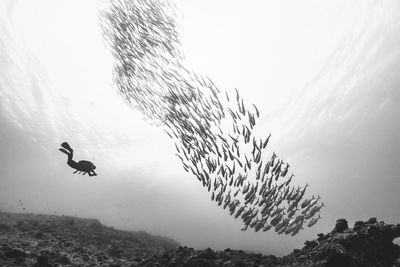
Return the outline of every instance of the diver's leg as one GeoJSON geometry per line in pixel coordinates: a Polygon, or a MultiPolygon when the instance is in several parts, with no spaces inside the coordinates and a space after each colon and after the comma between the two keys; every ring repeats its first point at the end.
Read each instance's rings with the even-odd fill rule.
{"type": "Polygon", "coordinates": [[[78,172],[78,171],[77,169],[74,173],[73,171],[74,174],[78,172]]]}
{"type": "Polygon", "coordinates": [[[78,164],[78,163],[73,160],[73,151],[70,151],[69,155],[68,153],[68,157],[67,164],[71,167],[75,169],[79,169],[77,168],[78,164]]]}
{"type": "Polygon", "coordinates": [[[72,149],[68,155],[68,161],[72,161],[73,156],[73,152],[72,149]]]}
{"type": "Polygon", "coordinates": [[[73,155],[73,151],[69,151],[63,148],[59,148],[60,151],[66,154],[67,154],[68,158],[68,162],[69,164],[71,160],[72,162],[73,155]]]}
{"type": "Polygon", "coordinates": [[[73,152],[71,151],[67,151],[67,150],[63,148],[59,148],[60,151],[66,154],[67,154],[67,163],[70,167],[75,168],[75,164],[76,165],[78,164],[72,160],[73,154],[73,152]]]}

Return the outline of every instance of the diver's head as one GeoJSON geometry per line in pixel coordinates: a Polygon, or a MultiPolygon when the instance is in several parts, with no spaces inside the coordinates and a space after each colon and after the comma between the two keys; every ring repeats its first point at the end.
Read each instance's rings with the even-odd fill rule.
{"type": "Polygon", "coordinates": [[[97,168],[96,167],[93,163],[92,165],[92,168],[93,170],[97,168]]]}

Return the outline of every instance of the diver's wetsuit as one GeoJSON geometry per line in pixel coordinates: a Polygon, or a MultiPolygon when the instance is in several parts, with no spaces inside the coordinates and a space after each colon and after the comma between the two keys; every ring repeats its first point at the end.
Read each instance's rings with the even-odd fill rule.
{"type": "Polygon", "coordinates": [[[73,160],[73,150],[69,145],[69,144],[65,142],[60,145],[64,148],[60,148],[59,150],[66,154],[67,154],[68,158],[67,159],[67,164],[72,168],[77,170],[73,173],[75,173],[79,171],[83,171],[85,175],[86,172],[90,175],[88,176],[94,176],[98,175],[93,171],[95,170],[86,171],[82,169],[81,167],[82,167],[80,163],[73,160]]]}

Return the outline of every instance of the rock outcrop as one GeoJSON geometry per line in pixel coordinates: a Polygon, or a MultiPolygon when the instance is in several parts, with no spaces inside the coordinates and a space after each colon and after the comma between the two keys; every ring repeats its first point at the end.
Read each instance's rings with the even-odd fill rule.
{"type": "Polygon", "coordinates": [[[400,237],[400,224],[396,225],[390,225],[383,222],[377,222],[376,218],[372,218],[365,222],[361,221],[356,222],[353,228],[348,228],[348,222],[344,219],[338,219],[332,232],[327,234],[318,234],[318,238],[314,240],[305,242],[305,246],[300,250],[296,249],[290,254],[281,258],[259,254],[245,253],[241,251],[227,249],[223,251],[212,251],[211,249],[201,250],[194,250],[193,248],[181,247],[171,252],[163,253],[141,262],[139,266],[294,266],[357,266],[361,267],[376,266],[400,266],[400,247],[392,243],[394,238],[400,237]]]}
{"type": "Polygon", "coordinates": [[[400,224],[394,225],[377,222],[376,218],[372,218],[365,222],[359,220],[355,223],[353,228],[348,228],[346,219],[341,219],[337,220],[334,230],[326,235],[320,234],[317,240],[309,241],[305,242],[305,245],[302,250],[298,250],[287,256],[282,259],[282,263],[292,266],[311,266],[315,265],[320,266],[361,266],[365,267],[370,266],[400,266],[400,247],[394,244],[393,240],[400,236],[400,224]]]}
{"type": "Polygon", "coordinates": [[[126,266],[135,265],[143,260],[163,251],[173,250],[178,247],[179,243],[167,238],[151,235],[145,232],[122,231],[102,225],[97,219],[84,219],[66,216],[20,214],[0,212],[0,266],[98,266],[102,265],[109,266],[126,266]]]}

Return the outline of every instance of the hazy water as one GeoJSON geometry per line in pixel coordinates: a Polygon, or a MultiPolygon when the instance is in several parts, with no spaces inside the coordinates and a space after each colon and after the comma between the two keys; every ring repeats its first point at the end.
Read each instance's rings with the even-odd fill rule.
{"type": "Polygon", "coordinates": [[[321,195],[327,207],[322,212],[323,219],[314,227],[304,231],[294,238],[278,236],[274,233],[240,232],[241,224],[213,203],[194,177],[184,172],[174,153],[173,145],[162,131],[143,120],[141,114],[129,109],[111,86],[111,57],[104,47],[98,25],[95,2],[45,1],[3,1],[0,5],[0,171],[0,209],[23,211],[17,201],[22,199],[27,212],[54,213],[98,218],[107,224],[126,229],[143,230],[171,237],[185,245],[221,249],[228,247],[272,253],[285,253],[321,232],[331,231],[336,218],[344,217],[351,223],[374,216],[387,222],[398,223],[400,219],[399,175],[400,137],[399,117],[400,113],[399,68],[400,64],[399,5],[395,2],[344,2],[295,6],[296,13],[291,7],[259,2],[244,6],[239,1],[229,5],[193,2],[181,3],[184,16],[183,29],[184,45],[189,64],[211,76],[221,87],[230,91],[236,86],[248,102],[258,105],[262,114],[257,132],[272,133],[271,145],[280,157],[290,162],[299,185],[310,183],[309,193],[321,195]],[[98,176],[94,178],[73,174],[65,162],[65,155],[58,151],[59,144],[67,140],[74,148],[77,159],[87,159],[96,163],[98,176]]]}

